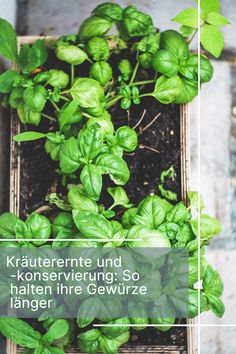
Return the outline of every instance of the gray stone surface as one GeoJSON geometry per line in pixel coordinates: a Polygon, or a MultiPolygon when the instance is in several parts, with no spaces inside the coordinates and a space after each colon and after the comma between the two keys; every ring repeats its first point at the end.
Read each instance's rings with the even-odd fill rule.
{"type": "MultiPolygon", "coordinates": [[[[200,99],[200,177],[201,191],[204,197],[207,212],[217,216],[222,225],[222,231],[220,235],[212,241],[211,245],[207,250],[206,256],[208,260],[220,274],[224,283],[224,290],[223,299],[226,308],[224,317],[220,320],[210,312],[202,314],[201,319],[201,323],[211,325],[235,325],[235,327],[203,327],[201,330],[201,343],[200,354],[235,354],[236,316],[236,296],[235,292],[236,276],[234,270],[236,267],[235,210],[235,190],[236,186],[235,181],[236,176],[235,165],[236,137],[235,124],[232,115],[232,107],[235,102],[235,97],[232,96],[236,75],[234,67],[227,62],[214,61],[214,68],[215,70],[213,80],[204,86],[201,92],[200,99]]],[[[190,127],[191,155],[191,188],[197,190],[198,188],[198,166],[197,162],[198,156],[198,122],[197,117],[198,113],[197,98],[190,106],[190,127]]]]}
{"type": "Polygon", "coordinates": [[[15,25],[16,19],[16,0],[0,0],[0,17],[4,18],[9,21],[12,25],[15,25]]]}
{"type": "Polygon", "coordinates": [[[207,257],[210,263],[220,272],[225,288],[224,293],[222,298],[225,304],[225,316],[220,320],[210,313],[206,313],[201,316],[201,323],[204,324],[219,325],[219,327],[202,327],[200,336],[201,340],[200,354],[235,354],[236,340],[236,298],[235,293],[236,275],[235,271],[236,265],[236,249],[232,250],[218,250],[220,249],[208,252],[207,257]]]}
{"type": "MultiPolygon", "coordinates": [[[[232,240],[231,219],[231,185],[229,144],[230,140],[231,118],[231,69],[229,64],[225,62],[214,61],[214,76],[211,82],[207,84],[202,88],[200,98],[200,127],[198,126],[197,113],[198,115],[197,102],[197,98],[191,105],[190,117],[191,165],[191,183],[193,189],[198,189],[198,138],[197,133],[200,128],[200,173],[201,191],[205,198],[206,211],[217,217],[222,224],[222,231],[220,236],[212,244],[217,245],[221,239],[231,241],[232,240]]],[[[226,241],[224,246],[227,247],[226,241]]]]}
{"type": "MultiPolygon", "coordinates": [[[[236,274],[234,270],[236,267],[236,249],[232,250],[224,250],[217,249],[213,250],[208,250],[206,257],[209,262],[214,268],[218,270],[220,274],[224,284],[224,291],[222,299],[225,304],[225,315],[221,318],[216,318],[213,313],[209,312],[205,313],[201,315],[201,323],[204,324],[234,325],[236,326],[236,298],[235,294],[236,274]]],[[[215,352],[210,354],[215,354],[215,352]]]]}

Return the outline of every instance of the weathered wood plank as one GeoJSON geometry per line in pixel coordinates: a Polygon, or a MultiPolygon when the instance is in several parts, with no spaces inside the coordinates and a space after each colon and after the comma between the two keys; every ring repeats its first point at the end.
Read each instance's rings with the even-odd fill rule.
{"type": "MultiPolygon", "coordinates": [[[[143,353],[156,354],[182,354],[186,353],[184,347],[170,346],[125,346],[119,349],[119,353],[126,354],[132,353],[139,354],[143,353]]],[[[66,353],[69,354],[76,354],[80,353],[81,354],[85,354],[80,352],[76,348],[72,348],[72,349],[66,353]]],[[[18,353],[17,351],[18,354],[23,353],[23,349],[19,348],[18,353]]]]}

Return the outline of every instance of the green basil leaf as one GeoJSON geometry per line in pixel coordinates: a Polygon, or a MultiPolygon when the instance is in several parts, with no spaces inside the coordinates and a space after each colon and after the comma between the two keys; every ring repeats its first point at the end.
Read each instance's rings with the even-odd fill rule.
{"type": "Polygon", "coordinates": [[[209,265],[207,265],[204,276],[203,281],[203,287],[204,291],[207,296],[213,295],[217,297],[219,297],[223,294],[224,286],[221,278],[217,271],[213,269],[213,267],[209,265]]]}
{"type": "MultiPolygon", "coordinates": [[[[136,225],[130,228],[127,238],[129,239],[133,239],[134,240],[127,243],[129,247],[134,248],[132,247],[136,248],[143,247],[141,248],[151,247],[156,248],[154,247],[167,248],[171,247],[170,240],[169,242],[168,237],[161,232],[157,230],[150,230],[150,229],[143,226],[136,225]],[[136,239],[141,239],[141,241],[140,241],[136,239]]],[[[138,248],[137,251],[138,253],[138,248]]]]}
{"type": "Polygon", "coordinates": [[[14,82],[16,78],[20,77],[19,73],[13,70],[7,70],[7,71],[0,75],[0,92],[3,93],[8,93],[12,91],[14,82]]]}
{"type": "Polygon", "coordinates": [[[42,241],[39,241],[31,242],[37,246],[38,246],[42,245],[46,243],[48,238],[50,238],[51,232],[51,224],[50,222],[45,216],[34,213],[27,218],[27,219],[25,223],[29,230],[31,237],[30,235],[31,238],[42,239],[42,241]]]}
{"type": "MultiPolygon", "coordinates": [[[[198,290],[196,289],[188,289],[188,316],[189,318],[193,318],[197,316],[199,311],[198,302],[198,290]]],[[[186,289],[182,288],[184,289],[176,289],[175,292],[175,305],[179,308],[181,309],[183,305],[183,309],[187,308],[186,307],[186,289]]],[[[202,292],[200,294],[200,312],[204,311],[205,307],[206,307],[207,303],[206,297],[204,296],[202,292]]]]}
{"type": "Polygon", "coordinates": [[[122,206],[126,208],[130,208],[132,205],[130,202],[128,197],[125,191],[122,187],[118,186],[120,187],[111,187],[107,188],[107,192],[112,196],[113,200],[114,201],[112,206],[114,207],[118,205],[122,206]]]}
{"type": "MultiPolygon", "coordinates": [[[[20,247],[20,244],[18,242],[12,241],[8,241],[6,242],[2,242],[0,243],[0,247],[6,247],[11,248],[20,247]]],[[[11,238],[13,237],[8,237],[11,238]]]]}
{"type": "Polygon", "coordinates": [[[97,124],[100,126],[101,130],[101,134],[104,135],[113,135],[114,133],[114,126],[109,115],[110,114],[105,114],[100,117],[96,118],[90,118],[87,123],[87,127],[89,127],[95,124],[97,124]]]}
{"type": "Polygon", "coordinates": [[[122,23],[125,33],[130,37],[145,36],[155,32],[155,29],[152,20],[150,16],[144,13],[137,11],[136,7],[131,5],[124,9],[123,14],[123,19],[122,23]]]}
{"type": "Polygon", "coordinates": [[[89,164],[85,166],[84,166],[82,170],[80,175],[80,179],[88,196],[94,200],[98,200],[100,196],[102,187],[102,176],[100,171],[98,167],[94,165],[90,164],[89,164]]]}
{"type": "MultiPolygon", "coordinates": [[[[116,343],[117,347],[119,347],[124,344],[128,342],[130,337],[130,332],[128,331],[124,332],[126,333],[121,334],[121,335],[114,338],[114,339],[116,343]]],[[[148,321],[148,319],[141,318],[143,319],[140,319],[144,322],[148,321]]],[[[133,327],[136,329],[137,329],[137,327],[133,327]]],[[[133,321],[132,323],[134,323],[133,321]]],[[[138,328],[140,328],[139,326],[138,328]]]]}
{"type": "Polygon", "coordinates": [[[129,152],[131,152],[135,150],[138,144],[138,139],[137,134],[135,130],[129,127],[125,126],[123,126],[118,129],[116,133],[117,143],[119,145],[126,151],[129,152]]]}
{"type": "Polygon", "coordinates": [[[224,46],[224,38],[221,31],[216,27],[212,25],[207,25],[207,24],[202,28],[200,37],[203,48],[209,52],[214,56],[217,58],[220,56],[224,46]]]}
{"type": "Polygon", "coordinates": [[[33,79],[34,83],[39,84],[37,83],[42,83],[47,81],[50,75],[48,71],[43,71],[41,72],[36,75],[35,75],[33,79]]]}
{"type": "Polygon", "coordinates": [[[139,209],[132,207],[134,208],[131,208],[125,211],[122,217],[122,224],[125,229],[128,229],[133,225],[135,224],[132,222],[132,218],[137,215],[137,210],[139,209]]]}
{"type": "Polygon", "coordinates": [[[47,136],[46,135],[46,134],[38,132],[32,131],[28,131],[26,132],[25,132],[15,135],[13,139],[15,142],[19,142],[32,141],[41,139],[47,136]]]}
{"type": "Polygon", "coordinates": [[[51,204],[55,204],[59,209],[66,211],[70,211],[72,209],[70,205],[63,199],[59,197],[57,193],[54,192],[47,195],[45,199],[47,201],[51,204]]]}
{"type": "Polygon", "coordinates": [[[197,192],[193,191],[189,191],[187,194],[190,203],[189,207],[192,209],[194,209],[201,212],[204,207],[204,201],[202,195],[197,192]],[[199,202],[198,204],[198,200],[199,198],[199,202]]]}
{"type": "Polygon", "coordinates": [[[118,351],[116,341],[105,336],[101,336],[99,339],[99,345],[103,353],[110,354],[118,354],[118,351]]]}
{"type": "Polygon", "coordinates": [[[29,229],[28,228],[26,224],[22,220],[18,220],[18,221],[15,226],[15,230],[16,238],[19,239],[30,239],[32,236],[29,229]]]}
{"type": "MultiPolygon", "coordinates": [[[[176,239],[177,241],[175,245],[175,247],[179,247],[181,248],[186,247],[188,250],[188,246],[186,245],[190,244],[195,236],[193,234],[190,225],[185,223],[186,224],[180,225],[180,233],[176,235],[176,239]]],[[[194,247],[194,244],[190,245],[194,247]]]]}
{"type": "Polygon", "coordinates": [[[113,234],[117,233],[121,231],[124,231],[123,228],[122,224],[119,222],[115,220],[111,220],[112,230],[113,228],[113,234]]]}
{"type": "Polygon", "coordinates": [[[58,59],[66,62],[73,65],[79,65],[83,63],[87,58],[87,54],[81,49],[73,45],[60,45],[56,50],[56,54],[58,59]]]}
{"type": "MultiPolygon", "coordinates": [[[[220,233],[221,229],[221,226],[218,220],[206,214],[201,214],[200,217],[200,237],[203,241],[204,239],[208,240],[210,239],[219,233],[220,233]]],[[[190,221],[193,233],[197,236],[198,236],[198,218],[195,219],[190,221]]]]}
{"type": "Polygon", "coordinates": [[[171,222],[163,222],[158,228],[158,230],[162,232],[171,240],[175,241],[177,238],[180,232],[180,229],[179,225],[176,224],[171,222]]]}
{"type": "Polygon", "coordinates": [[[38,126],[41,120],[41,115],[39,112],[35,112],[28,107],[27,105],[23,104],[22,104],[18,107],[17,108],[17,113],[21,122],[24,124],[31,124],[37,126],[38,126]]]}
{"type": "Polygon", "coordinates": [[[101,37],[105,35],[110,29],[111,28],[113,23],[110,20],[94,15],[85,20],[81,25],[79,31],[79,37],[82,42],[84,42],[94,37],[101,37]]]}
{"type": "Polygon", "coordinates": [[[93,10],[93,14],[94,14],[100,17],[103,17],[109,20],[114,21],[121,21],[122,19],[122,9],[119,4],[113,3],[104,3],[99,5],[93,10]]]}
{"type": "Polygon", "coordinates": [[[182,83],[181,84],[181,79],[177,75],[170,78],[168,78],[164,76],[160,76],[157,80],[155,86],[154,93],[153,91],[152,96],[156,98],[159,101],[164,104],[169,104],[175,101],[181,93],[182,83]]]}
{"type": "MultiPolygon", "coordinates": [[[[95,310],[98,314],[100,305],[99,299],[97,302],[94,298],[91,297],[84,300],[79,307],[79,308],[77,316],[77,323],[80,328],[83,328],[87,326],[93,322],[94,320],[94,316],[95,310]]],[[[93,336],[96,337],[96,334],[93,336]]]]}
{"type": "Polygon", "coordinates": [[[118,185],[122,185],[126,184],[129,179],[130,175],[130,173],[128,167],[126,163],[123,159],[118,156],[111,154],[103,154],[99,155],[96,161],[96,165],[101,168],[102,173],[105,174],[109,174],[110,178],[118,185]]]}
{"type": "Polygon", "coordinates": [[[74,100],[71,101],[66,103],[61,109],[58,115],[58,119],[60,127],[60,130],[66,131],[70,129],[72,124],[76,124],[80,122],[82,118],[82,115],[79,109],[78,108],[78,102],[74,100]]]}
{"type": "MultiPolygon", "coordinates": [[[[110,324],[111,326],[102,327],[101,330],[101,332],[105,335],[110,337],[110,338],[114,339],[119,336],[128,331],[129,331],[130,327],[130,322],[129,318],[125,317],[117,319],[110,321],[109,321],[108,325],[110,324]],[[125,326],[122,326],[123,325],[125,326]]],[[[132,257],[131,258],[132,260],[132,257]]],[[[132,265],[133,267],[133,264],[132,265]]]]}
{"type": "Polygon", "coordinates": [[[166,214],[166,210],[165,206],[162,202],[162,199],[157,196],[149,196],[145,198],[144,198],[138,207],[138,212],[137,214],[141,217],[138,219],[139,223],[143,222],[142,223],[143,225],[154,229],[164,221],[166,214]]]}
{"type": "MultiPolygon", "coordinates": [[[[200,2],[200,6],[202,10],[204,10],[205,13],[214,12],[219,12],[220,10],[220,0],[201,0],[200,2]]],[[[197,1],[198,3],[198,0],[197,1]]]]}
{"type": "Polygon", "coordinates": [[[22,105],[23,103],[23,96],[24,88],[22,87],[14,87],[11,92],[9,98],[9,103],[11,107],[16,109],[22,105]]]}
{"type": "Polygon", "coordinates": [[[84,352],[91,353],[97,353],[99,350],[99,340],[98,342],[100,335],[101,335],[99,330],[95,329],[91,329],[78,335],[80,349],[84,352]]]}
{"type": "Polygon", "coordinates": [[[132,67],[130,61],[127,59],[122,59],[119,63],[118,68],[121,74],[124,81],[128,81],[130,77],[132,74],[132,67]]]}
{"type": "Polygon", "coordinates": [[[29,348],[36,348],[38,345],[39,341],[41,337],[40,333],[34,330],[29,324],[22,320],[14,318],[0,318],[0,332],[6,337],[15,343],[24,347],[29,348]]]}
{"type": "MultiPolygon", "coordinates": [[[[188,8],[180,13],[171,20],[174,21],[186,26],[191,27],[197,29],[198,27],[198,9],[196,8],[188,8]]],[[[200,27],[204,22],[204,21],[201,15],[200,16],[200,27]]]]}
{"type": "Polygon", "coordinates": [[[52,69],[48,71],[49,76],[47,81],[47,85],[48,84],[54,87],[64,88],[67,87],[67,86],[69,82],[69,77],[65,72],[61,70],[52,69]]]}
{"type": "Polygon", "coordinates": [[[152,60],[152,66],[154,70],[166,76],[170,77],[174,76],[178,73],[179,69],[178,57],[172,52],[171,52],[167,50],[163,49],[154,54],[152,60]]]}
{"type": "Polygon", "coordinates": [[[79,337],[78,335],[79,340],[87,342],[92,342],[99,338],[100,336],[100,331],[97,329],[92,329],[90,330],[89,330],[85,332],[79,334],[79,337]]]}
{"type": "Polygon", "coordinates": [[[45,149],[46,153],[50,155],[51,159],[54,161],[58,161],[60,158],[60,152],[63,145],[63,143],[62,142],[58,143],[52,141],[48,139],[47,139],[45,143],[45,149]]]}
{"type": "Polygon", "coordinates": [[[159,183],[158,188],[162,197],[171,201],[176,201],[177,199],[177,193],[174,192],[170,190],[165,189],[163,185],[159,183]]]}
{"type": "Polygon", "coordinates": [[[93,342],[83,342],[79,341],[79,346],[82,352],[87,353],[97,353],[99,350],[99,341],[97,340],[93,342]]]}
{"type": "Polygon", "coordinates": [[[180,95],[176,98],[174,102],[180,104],[191,102],[197,95],[198,93],[198,86],[197,82],[194,82],[190,80],[186,79],[180,79],[181,81],[181,91],[180,95]]]}
{"type": "Polygon", "coordinates": [[[99,105],[100,103],[104,98],[104,92],[102,86],[95,80],[88,78],[80,78],[75,81],[71,89],[70,88],[70,92],[74,100],[77,100],[78,104],[82,107],[87,108],[93,108],[99,105]]]}
{"type": "Polygon", "coordinates": [[[36,67],[43,65],[47,60],[48,56],[48,52],[44,41],[39,39],[33,44],[32,49],[32,50],[36,59],[36,61],[35,65],[37,65],[36,67]]]}
{"type": "Polygon", "coordinates": [[[188,58],[189,54],[189,51],[188,46],[184,38],[179,32],[172,30],[167,30],[161,33],[160,45],[160,49],[165,49],[171,52],[175,55],[180,59],[188,58]]]}
{"type": "Polygon", "coordinates": [[[31,48],[28,44],[24,44],[21,48],[19,56],[19,62],[20,68],[24,74],[28,74],[38,67],[39,67],[45,63],[48,57],[48,53],[47,49],[43,40],[36,40],[36,41],[31,48]]]}
{"type": "Polygon", "coordinates": [[[103,86],[104,86],[111,80],[113,75],[111,66],[110,65],[110,64],[104,61],[100,61],[95,63],[91,66],[89,74],[91,78],[97,81],[103,86]]]}
{"type": "Polygon", "coordinates": [[[217,297],[213,295],[210,295],[208,298],[208,302],[209,306],[212,311],[217,317],[222,318],[225,312],[225,307],[222,301],[217,297]]]}
{"type": "Polygon", "coordinates": [[[81,154],[88,162],[92,160],[97,157],[100,152],[101,149],[103,144],[103,135],[102,137],[100,126],[99,127],[98,123],[87,128],[79,134],[78,140],[79,142],[79,147],[81,154]]]}
{"type": "Polygon", "coordinates": [[[80,153],[78,144],[78,140],[73,137],[72,137],[67,140],[66,141],[63,145],[60,152],[60,167],[62,172],[65,173],[72,173],[76,171],[79,168],[80,164],[81,153],[80,153]]]}
{"type": "MultiPolygon", "coordinates": [[[[144,308],[143,307],[142,303],[141,303],[134,301],[133,302],[129,301],[128,306],[129,312],[131,312],[135,313],[136,308],[140,308],[139,309],[140,318],[136,317],[130,318],[131,323],[139,326],[132,326],[133,329],[139,331],[141,331],[145,329],[149,323],[149,321],[146,309],[144,308]]],[[[124,344],[130,338],[124,335],[130,334],[128,333],[130,332],[125,332],[124,334],[120,336],[115,338],[116,341],[116,343],[118,338],[118,344],[119,346],[123,344],[120,340],[123,336],[125,341],[124,344]]]]}
{"type": "Polygon", "coordinates": [[[110,51],[108,43],[104,38],[96,37],[94,37],[87,42],[86,48],[89,55],[94,61],[107,61],[110,55],[110,51]]]}
{"type": "Polygon", "coordinates": [[[104,98],[105,97],[101,98],[101,101],[98,106],[95,107],[83,108],[85,112],[94,117],[98,117],[103,115],[105,112],[104,106],[105,100],[104,102],[104,98]]]}
{"type": "Polygon", "coordinates": [[[140,55],[139,56],[138,58],[139,62],[143,68],[147,69],[152,68],[152,54],[148,53],[144,53],[140,55]]]}
{"type": "Polygon", "coordinates": [[[191,219],[191,215],[187,207],[181,202],[180,202],[174,206],[167,214],[166,216],[166,220],[169,222],[172,222],[178,224],[182,224],[186,221],[187,221],[191,219]]]}
{"type": "Polygon", "coordinates": [[[105,217],[99,214],[95,214],[90,212],[84,211],[73,210],[72,214],[75,223],[80,232],[82,233],[84,237],[88,238],[97,239],[104,239],[111,238],[113,234],[113,232],[111,224],[105,217]]]}
{"type": "Polygon", "coordinates": [[[52,226],[52,232],[54,237],[57,238],[61,238],[63,239],[67,237],[72,238],[76,233],[76,228],[71,214],[64,212],[61,213],[60,212],[54,220],[52,226]]]}
{"type": "MultiPolygon", "coordinates": [[[[121,146],[117,145],[113,146],[111,146],[108,150],[109,153],[113,154],[122,158],[123,156],[123,148],[121,146]]],[[[106,152],[105,150],[104,152],[106,152]]]]}
{"type": "Polygon", "coordinates": [[[0,216],[0,238],[5,238],[3,239],[10,238],[15,238],[15,226],[19,219],[19,218],[12,213],[8,212],[4,213],[0,216]]]}
{"type": "Polygon", "coordinates": [[[46,334],[43,335],[43,341],[45,341],[50,344],[53,343],[54,340],[61,338],[65,336],[69,330],[69,325],[67,321],[62,319],[58,319],[51,325],[46,334]]]}
{"type": "Polygon", "coordinates": [[[180,31],[183,37],[187,38],[191,35],[193,34],[194,30],[194,28],[183,25],[180,27],[180,31]]]}
{"type": "Polygon", "coordinates": [[[14,29],[11,24],[4,19],[0,17],[0,55],[1,55],[10,60],[14,62],[17,62],[18,58],[17,49],[17,44],[16,33],[14,29]]]}
{"type": "MultiPolygon", "coordinates": [[[[198,55],[191,55],[187,61],[186,62],[184,66],[181,66],[180,71],[182,75],[191,80],[198,81],[198,55]]],[[[203,83],[210,81],[213,75],[214,69],[211,63],[206,57],[200,56],[200,82],[203,83]]]]}
{"type": "Polygon", "coordinates": [[[156,328],[161,331],[164,332],[168,331],[172,327],[175,322],[175,318],[173,317],[166,317],[164,314],[163,317],[159,317],[157,318],[155,317],[150,319],[150,323],[156,325],[156,328]]]}
{"type": "Polygon", "coordinates": [[[136,50],[146,53],[153,54],[157,52],[160,46],[160,33],[154,33],[156,34],[151,34],[143,38],[137,44],[136,42],[133,48],[136,50]]]}
{"type": "Polygon", "coordinates": [[[222,15],[220,13],[216,12],[209,12],[206,17],[206,21],[210,24],[214,26],[219,27],[229,24],[230,24],[230,21],[222,15]]]}
{"type": "MultiPolygon", "coordinates": [[[[78,313],[77,323],[79,328],[83,328],[87,326],[93,322],[94,321],[94,317],[82,317],[81,316],[79,312],[78,313]]],[[[93,314],[93,309],[87,307],[88,310],[91,309],[91,310],[93,314]]],[[[79,309],[80,311],[81,306],[79,309]]],[[[82,315],[84,316],[84,314],[82,315]]],[[[89,316],[89,314],[87,315],[89,316]]]]}
{"type": "MultiPolygon", "coordinates": [[[[196,282],[197,282],[199,278],[198,263],[198,257],[196,256],[192,257],[189,257],[188,261],[188,265],[189,269],[188,272],[189,286],[192,287],[193,287],[196,282]]],[[[201,272],[202,273],[202,266],[200,269],[201,272]]],[[[202,278],[202,274],[201,273],[200,275],[201,279],[202,278]]]]}
{"type": "Polygon", "coordinates": [[[89,211],[93,213],[98,213],[98,207],[95,201],[88,197],[83,191],[80,185],[69,185],[68,188],[69,189],[68,196],[68,200],[72,207],[72,209],[87,211],[89,211]]]}
{"type": "Polygon", "coordinates": [[[26,88],[24,92],[23,97],[25,104],[33,111],[38,112],[42,112],[46,103],[47,99],[47,90],[41,85],[37,85],[35,86],[26,88]]]}

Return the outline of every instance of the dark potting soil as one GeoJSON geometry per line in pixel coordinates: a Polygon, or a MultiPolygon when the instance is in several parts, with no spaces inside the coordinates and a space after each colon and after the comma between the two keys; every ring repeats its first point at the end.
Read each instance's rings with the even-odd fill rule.
{"type": "MultiPolygon", "coordinates": [[[[180,109],[178,105],[163,105],[158,102],[153,97],[144,97],[139,105],[135,106],[128,112],[121,109],[118,104],[110,109],[113,121],[116,128],[128,124],[131,128],[137,124],[145,110],[144,118],[136,130],[139,134],[139,148],[132,154],[125,154],[124,157],[130,167],[131,177],[125,188],[130,198],[131,202],[135,204],[141,201],[145,196],[158,191],[157,186],[159,182],[160,173],[173,165],[175,172],[175,176],[174,180],[168,181],[166,187],[177,193],[180,200],[181,192],[180,147],[180,109]],[[158,114],[160,115],[149,128],[144,129],[158,114]]],[[[46,195],[51,192],[56,192],[66,196],[66,189],[62,187],[60,182],[61,177],[55,174],[55,170],[58,166],[58,162],[53,162],[44,150],[44,139],[32,142],[21,143],[20,152],[21,159],[20,184],[20,209],[21,217],[24,218],[29,214],[39,208],[47,204],[45,200],[46,195]]],[[[166,332],[159,332],[153,328],[149,328],[143,331],[132,331],[130,344],[135,345],[175,345],[187,348],[187,332],[185,327],[175,327],[166,332]]],[[[42,132],[46,132],[49,130],[56,130],[55,123],[42,118],[40,126],[36,128],[31,126],[22,127],[22,130],[34,130],[42,132]]],[[[111,198],[105,193],[107,185],[111,186],[111,181],[106,175],[104,178],[105,186],[102,195],[102,202],[107,206],[111,205],[111,198]]],[[[48,67],[56,67],[56,61],[52,54],[48,67]]],[[[46,110],[49,115],[56,116],[49,103],[46,110]]],[[[68,70],[68,66],[64,65],[59,65],[64,71],[68,70]]],[[[150,92],[150,88],[146,87],[145,90],[150,92]]],[[[139,81],[142,78],[142,71],[140,75],[139,81]]],[[[86,73],[86,65],[84,69],[86,73]]],[[[80,75],[83,70],[81,68],[80,75]]]]}
{"type": "MultiPolygon", "coordinates": [[[[139,134],[139,148],[133,153],[123,155],[130,168],[131,177],[125,188],[130,198],[131,202],[135,204],[139,202],[147,195],[158,192],[157,188],[161,172],[173,165],[175,170],[175,179],[167,181],[166,187],[178,193],[179,200],[181,192],[180,165],[180,110],[178,105],[162,105],[152,98],[145,98],[140,105],[135,106],[128,112],[120,109],[118,105],[110,110],[116,127],[129,124],[132,128],[136,125],[145,110],[146,112],[142,121],[136,130],[139,134]],[[151,126],[142,132],[142,129],[146,127],[158,114],[159,116],[151,126]]],[[[66,194],[66,192],[60,185],[60,176],[55,174],[55,170],[58,166],[58,163],[51,160],[44,150],[44,139],[36,141],[21,143],[20,205],[21,215],[24,218],[28,214],[45,204],[45,197],[48,193],[56,191],[66,194]]],[[[55,125],[44,118],[38,128],[25,126],[24,130],[33,130],[44,132],[55,129],[55,125]]],[[[106,191],[106,186],[113,184],[106,175],[104,179],[105,184],[102,196],[102,202],[107,206],[111,205],[111,200],[106,191]]]]}

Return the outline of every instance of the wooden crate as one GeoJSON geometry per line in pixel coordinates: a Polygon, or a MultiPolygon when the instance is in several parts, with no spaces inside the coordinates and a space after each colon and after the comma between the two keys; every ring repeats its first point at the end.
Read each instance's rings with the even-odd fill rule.
{"type": "MultiPolygon", "coordinates": [[[[11,122],[11,134],[10,157],[10,211],[19,216],[20,196],[20,156],[18,144],[13,142],[13,136],[20,132],[20,124],[16,113],[13,112],[11,122]]],[[[187,192],[189,189],[190,167],[189,144],[189,116],[188,105],[181,105],[180,114],[180,144],[181,166],[181,189],[182,199],[186,202],[187,192]]],[[[140,353],[174,354],[182,354],[185,348],[172,345],[162,345],[156,346],[152,345],[142,346],[144,345],[136,346],[126,345],[119,349],[119,353],[126,354],[131,353],[142,354],[140,353]]],[[[197,333],[194,320],[187,320],[187,322],[190,326],[187,327],[187,354],[197,354],[197,333]]],[[[50,42],[56,39],[58,37],[42,37],[34,36],[32,37],[19,37],[18,40],[19,46],[26,43],[31,44],[35,42],[38,38],[43,38],[50,42]]],[[[20,348],[11,341],[7,340],[6,349],[7,354],[18,354],[22,353],[22,348],[20,348]]],[[[79,353],[78,349],[72,347],[68,353],[69,354],[74,354],[79,353]]]]}

